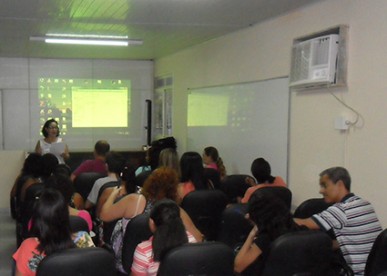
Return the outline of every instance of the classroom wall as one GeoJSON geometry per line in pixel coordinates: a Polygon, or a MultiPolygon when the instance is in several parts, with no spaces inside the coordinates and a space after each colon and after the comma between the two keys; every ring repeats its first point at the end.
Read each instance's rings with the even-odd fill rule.
{"type": "Polygon", "coordinates": [[[327,0],[303,8],[232,34],[222,37],[158,60],[155,64],[156,76],[172,74],[174,78],[173,99],[173,134],[177,139],[180,153],[185,150],[187,136],[186,122],[187,88],[199,87],[262,80],[289,75],[292,39],[342,24],[349,24],[348,73],[348,87],[339,89],[322,89],[311,92],[291,92],[289,155],[289,185],[293,193],[293,202],[294,206],[311,197],[318,197],[318,175],[323,169],[333,166],[346,166],[352,176],[352,191],[372,202],[384,227],[387,227],[387,211],[384,207],[387,194],[385,187],[387,149],[384,145],[387,138],[387,128],[384,123],[387,113],[387,103],[386,82],[384,78],[387,74],[387,58],[385,47],[387,43],[387,18],[384,13],[387,8],[387,1],[379,0],[370,1],[352,0],[327,0]],[[334,119],[341,115],[353,116],[353,113],[337,101],[330,93],[331,92],[361,113],[363,120],[346,132],[341,132],[334,129],[334,119]]]}

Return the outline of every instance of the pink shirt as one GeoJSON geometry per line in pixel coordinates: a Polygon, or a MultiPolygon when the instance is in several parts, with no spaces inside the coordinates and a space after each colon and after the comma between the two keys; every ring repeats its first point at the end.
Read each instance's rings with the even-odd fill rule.
{"type": "Polygon", "coordinates": [[[244,196],[241,201],[243,203],[247,203],[249,200],[252,194],[257,190],[261,188],[270,186],[271,187],[275,186],[286,187],[286,183],[284,181],[281,177],[277,176],[274,181],[273,183],[268,183],[258,184],[254,186],[247,189],[244,196]]]}
{"type": "MultiPolygon", "coordinates": [[[[153,250],[152,245],[153,235],[150,239],[141,243],[137,246],[133,257],[133,261],[131,269],[132,275],[145,276],[156,276],[157,274],[160,263],[153,260],[153,250]]],[[[197,243],[196,239],[187,231],[188,243],[197,243]]]]}

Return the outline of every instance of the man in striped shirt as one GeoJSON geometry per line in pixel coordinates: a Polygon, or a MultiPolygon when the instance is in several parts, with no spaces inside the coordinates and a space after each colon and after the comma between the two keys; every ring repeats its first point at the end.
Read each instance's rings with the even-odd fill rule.
{"type": "Polygon", "coordinates": [[[364,275],[365,264],[372,246],[376,238],[382,229],[380,223],[372,206],[369,202],[357,196],[350,192],[351,179],[347,169],[340,167],[332,167],[320,173],[320,192],[327,203],[335,203],[326,210],[307,219],[294,219],[300,225],[304,225],[311,229],[320,229],[326,231],[333,231],[336,238],[333,244],[334,249],[339,248],[346,262],[353,270],[355,275],[364,275]]]}

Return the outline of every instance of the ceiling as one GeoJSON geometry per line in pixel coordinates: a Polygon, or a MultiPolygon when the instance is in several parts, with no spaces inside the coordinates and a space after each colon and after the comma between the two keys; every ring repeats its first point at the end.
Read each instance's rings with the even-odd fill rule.
{"type": "Polygon", "coordinates": [[[314,3],[321,0],[0,0],[0,57],[77,58],[108,59],[156,59],[176,52],[186,48],[238,30],[279,15],[308,4],[314,3]],[[42,41],[30,41],[30,36],[44,36],[48,33],[107,35],[127,36],[131,39],[143,39],[143,46],[116,47],[98,46],[82,46],[46,44],[42,41]]]}

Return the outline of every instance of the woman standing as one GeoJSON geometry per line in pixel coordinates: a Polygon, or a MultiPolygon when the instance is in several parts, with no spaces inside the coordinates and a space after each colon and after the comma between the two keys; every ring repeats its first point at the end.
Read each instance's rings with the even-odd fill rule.
{"type": "Polygon", "coordinates": [[[63,164],[70,157],[68,147],[63,141],[63,139],[59,137],[60,131],[58,126],[58,122],[54,119],[49,119],[51,120],[46,121],[41,130],[42,134],[43,134],[44,138],[39,140],[36,145],[35,150],[36,153],[43,155],[47,153],[51,153],[56,156],[60,164],[63,164]]]}

